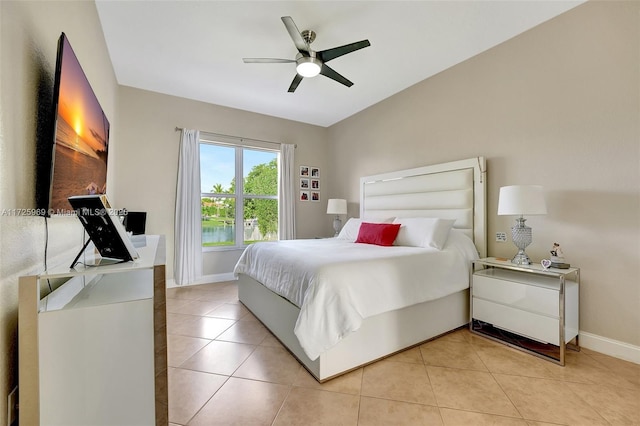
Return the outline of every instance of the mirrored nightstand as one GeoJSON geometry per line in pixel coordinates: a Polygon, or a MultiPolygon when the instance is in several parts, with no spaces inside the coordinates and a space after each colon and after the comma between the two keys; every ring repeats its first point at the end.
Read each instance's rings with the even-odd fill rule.
{"type": "Polygon", "coordinates": [[[471,314],[470,331],[546,359],[561,365],[565,365],[565,352],[567,347],[579,350],[579,292],[580,268],[558,269],[551,268],[545,269],[538,265],[516,265],[507,260],[501,260],[494,258],[484,258],[472,262],[471,290],[470,295],[471,314]]]}

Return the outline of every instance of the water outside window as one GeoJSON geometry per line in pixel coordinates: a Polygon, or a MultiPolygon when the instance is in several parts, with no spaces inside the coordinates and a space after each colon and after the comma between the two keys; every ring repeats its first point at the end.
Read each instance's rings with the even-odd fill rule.
{"type": "Polygon", "coordinates": [[[278,235],[278,181],[278,152],[207,143],[200,144],[201,181],[202,239],[203,247],[239,246],[259,241],[276,240],[278,235]],[[235,180],[242,177],[242,193],[239,193],[235,180]],[[236,228],[238,223],[242,223],[242,230],[236,228]]]}

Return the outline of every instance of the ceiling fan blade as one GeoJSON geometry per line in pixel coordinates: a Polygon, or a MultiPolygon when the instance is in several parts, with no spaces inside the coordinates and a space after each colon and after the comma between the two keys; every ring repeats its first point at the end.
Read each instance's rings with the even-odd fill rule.
{"type": "Polygon", "coordinates": [[[287,59],[269,58],[243,58],[243,62],[246,63],[288,63],[297,62],[294,60],[287,59]]]}
{"type": "Polygon", "coordinates": [[[341,75],[331,68],[325,64],[323,64],[321,68],[320,74],[321,74],[338,82],[348,87],[350,87],[354,84],[352,82],[341,75]]]}
{"type": "Polygon", "coordinates": [[[327,62],[331,60],[344,55],[363,48],[371,46],[369,40],[363,40],[356,42],[352,43],[342,46],[321,51],[317,52],[317,57],[321,59],[323,62],[327,62]]]}
{"type": "Polygon", "coordinates": [[[289,93],[293,93],[296,89],[303,78],[302,76],[296,73],[296,74],[288,90],[289,93]]]}
{"type": "Polygon", "coordinates": [[[290,16],[285,16],[281,18],[286,28],[296,47],[299,51],[303,51],[307,52],[310,50],[310,46],[306,43],[296,25],[293,20],[290,16]]]}

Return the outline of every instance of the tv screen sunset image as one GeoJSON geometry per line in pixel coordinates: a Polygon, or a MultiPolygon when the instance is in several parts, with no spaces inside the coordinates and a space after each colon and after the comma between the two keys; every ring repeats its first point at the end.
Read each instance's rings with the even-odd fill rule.
{"type": "Polygon", "coordinates": [[[63,37],[62,53],[55,137],[54,164],[52,176],[51,197],[50,208],[55,212],[72,210],[67,198],[74,195],[103,194],[106,188],[107,162],[109,123],[66,37],[63,37]]]}

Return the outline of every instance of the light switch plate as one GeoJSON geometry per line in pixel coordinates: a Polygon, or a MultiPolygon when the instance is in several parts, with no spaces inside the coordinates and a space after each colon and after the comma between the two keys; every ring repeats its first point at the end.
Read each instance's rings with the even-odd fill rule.
{"type": "Polygon", "coordinates": [[[507,237],[505,232],[497,232],[496,235],[496,242],[505,242],[507,241],[507,237]]]}

